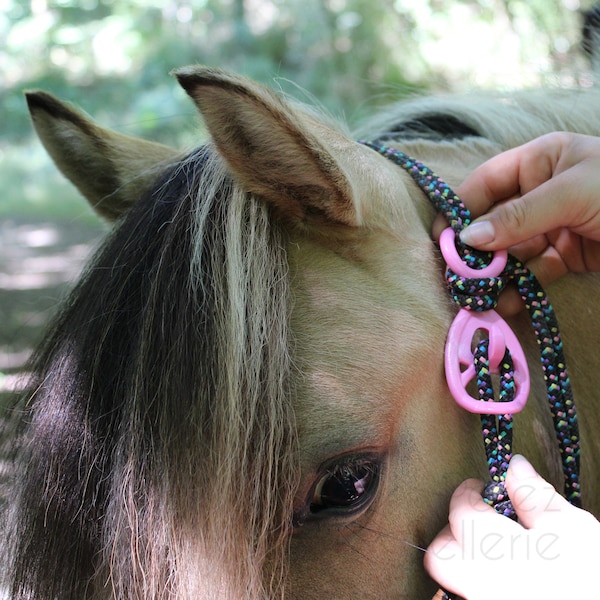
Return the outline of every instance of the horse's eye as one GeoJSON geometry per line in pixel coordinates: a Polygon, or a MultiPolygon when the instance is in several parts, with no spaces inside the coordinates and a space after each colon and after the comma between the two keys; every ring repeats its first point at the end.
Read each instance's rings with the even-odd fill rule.
{"type": "Polygon", "coordinates": [[[309,508],[310,514],[316,515],[328,510],[338,514],[347,514],[356,512],[364,508],[373,498],[378,485],[381,463],[376,457],[351,457],[328,467],[326,471],[319,479],[313,489],[309,508]]]}

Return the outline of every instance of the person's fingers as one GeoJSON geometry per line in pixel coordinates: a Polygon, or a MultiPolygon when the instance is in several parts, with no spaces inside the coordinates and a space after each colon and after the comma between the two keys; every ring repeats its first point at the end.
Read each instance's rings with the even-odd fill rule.
{"type": "Polygon", "coordinates": [[[509,248],[534,237],[561,228],[580,225],[581,208],[576,206],[567,211],[565,204],[573,188],[573,173],[569,171],[553,178],[551,182],[544,183],[522,196],[497,205],[462,231],[460,235],[462,242],[483,250],[493,250],[509,248]]]}
{"type": "Polygon", "coordinates": [[[561,598],[569,596],[576,581],[577,587],[576,597],[595,597],[597,587],[593,572],[598,560],[598,541],[600,533],[600,524],[590,513],[572,506],[557,493],[551,485],[538,475],[529,462],[517,454],[511,460],[506,481],[507,488],[520,521],[516,522],[497,513],[481,499],[482,482],[468,479],[456,489],[450,503],[449,523],[431,543],[425,554],[425,566],[430,575],[445,588],[471,600],[509,596],[520,598],[561,598]],[[497,589],[490,585],[490,573],[499,567],[505,584],[497,589]],[[564,573],[566,568],[570,577],[555,577],[555,573],[564,573]]]}
{"type": "MultiPolygon", "coordinates": [[[[550,232],[546,235],[549,245],[553,247],[568,271],[576,273],[595,272],[600,271],[600,219],[599,217],[596,233],[590,232],[589,237],[585,235],[580,235],[574,230],[563,228],[550,232]]],[[[598,205],[599,216],[600,218],[600,202],[598,205]]]]}
{"type": "Polygon", "coordinates": [[[480,592],[483,588],[481,584],[482,569],[477,566],[474,572],[474,565],[484,565],[488,562],[506,554],[506,541],[517,535],[522,528],[516,523],[499,514],[490,506],[485,503],[481,496],[483,485],[481,481],[470,479],[462,483],[455,491],[450,502],[449,523],[438,535],[427,549],[424,559],[425,567],[432,578],[445,588],[464,597],[475,600],[485,597],[480,592]]]}
{"type": "Polygon", "coordinates": [[[464,525],[476,518],[480,523],[489,522],[490,519],[495,520],[499,516],[494,509],[483,501],[481,494],[484,486],[481,481],[473,479],[469,479],[460,484],[455,491],[450,501],[448,522],[453,535],[460,545],[465,544],[464,536],[468,533],[464,525]]]}
{"type": "Polygon", "coordinates": [[[506,479],[506,488],[521,525],[528,529],[535,528],[545,530],[553,530],[557,516],[560,516],[563,511],[572,508],[566,500],[558,494],[552,485],[539,476],[531,464],[522,455],[514,455],[511,460],[506,479]]]}
{"type": "MultiPolygon", "coordinates": [[[[530,185],[540,179],[529,175],[520,184],[519,193],[511,199],[494,205],[486,214],[476,220],[461,233],[462,242],[484,250],[492,250],[511,247],[534,236],[560,230],[568,230],[584,238],[600,241],[600,202],[598,202],[597,190],[600,185],[600,153],[596,149],[596,154],[586,159],[583,149],[575,151],[571,151],[571,161],[564,159],[562,164],[554,173],[546,171],[542,177],[547,178],[534,187],[530,185]],[[575,157],[580,160],[575,165],[571,164],[575,157]]],[[[523,158],[521,177],[526,168],[523,158]]],[[[595,147],[600,147],[598,140],[594,140],[595,147]]]]}
{"type": "MultiPolygon", "coordinates": [[[[523,188],[527,190],[533,189],[551,178],[557,157],[554,152],[551,159],[546,158],[546,155],[537,148],[544,147],[543,141],[535,140],[527,144],[507,151],[493,157],[474,170],[456,190],[458,196],[466,206],[474,219],[486,213],[497,203],[520,196],[524,193],[523,188]],[[527,164],[525,171],[529,170],[533,173],[525,182],[521,180],[522,164],[527,164]]],[[[433,230],[433,238],[437,240],[444,228],[448,226],[444,217],[438,215],[434,221],[433,230]]]]}
{"type": "Polygon", "coordinates": [[[563,148],[569,141],[568,135],[557,133],[543,136],[521,146],[511,149],[492,158],[476,169],[457,189],[458,196],[464,201],[475,218],[487,212],[492,206],[501,201],[520,196],[537,187],[552,177],[563,148]]]}
{"type": "MultiPolygon", "coordinates": [[[[575,532],[575,537],[580,536],[580,544],[584,544],[586,534],[594,540],[594,548],[598,539],[596,532],[600,530],[600,526],[596,518],[589,512],[576,507],[571,504],[549,483],[540,476],[526,459],[520,455],[514,455],[511,460],[506,479],[506,487],[518,517],[520,524],[527,529],[534,529],[543,536],[545,531],[554,534],[557,540],[564,535],[566,540],[575,532]]],[[[594,549],[593,554],[598,552],[594,549]]]]}
{"type": "Polygon", "coordinates": [[[440,532],[427,548],[425,556],[425,564],[431,566],[433,565],[434,561],[445,561],[455,559],[458,555],[459,545],[453,534],[449,524],[448,524],[440,532]]]}
{"type": "Polygon", "coordinates": [[[548,246],[544,251],[524,263],[530,271],[534,274],[542,287],[545,287],[552,282],[557,280],[567,274],[570,270],[557,250],[552,246],[548,246]]]}
{"type": "Polygon", "coordinates": [[[448,524],[438,535],[426,550],[424,557],[424,564],[425,568],[431,577],[440,585],[445,589],[461,596],[465,593],[461,586],[465,581],[469,581],[469,565],[466,561],[462,560],[462,551],[451,531],[448,524]]]}

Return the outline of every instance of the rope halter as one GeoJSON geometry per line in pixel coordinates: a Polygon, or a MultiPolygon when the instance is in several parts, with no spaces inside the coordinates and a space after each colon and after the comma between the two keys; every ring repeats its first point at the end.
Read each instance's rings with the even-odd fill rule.
{"type": "Polygon", "coordinates": [[[469,410],[480,414],[483,438],[490,478],[482,497],[500,513],[516,520],[516,515],[505,489],[506,474],[512,454],[513,414],[523,409],[529,392],[529,376],[524,355],[518,341],[506,322],[494,311],[499,295],[509,282],[514,282],[529,314],[538,345],[550,411],[552,415],[562,463],[565,497],[576,506],[581,506],[581,493],[579,477],[580,447],[577,416],[555,313],[544,291],[535,277],[519,260],[505,252],[488,253],[479,251],[461,243],[458,235],[472,220],[470,212],[452,189],[426,166],[397,150],[372,142],[360,141],[406,170],[436,209],[444,215],[449,224],[440,241],[440,248],[447,263],[446,280],[451,297],[461,307],[449,331],[445,353],[446,376],[451,392],[459,404],[469,410]],[[472,398],[464,388],[471,379],[476,382],[477,398],[472,398]],[[492,375],[497,375],[499,392],[496,400],[492,375]]]}

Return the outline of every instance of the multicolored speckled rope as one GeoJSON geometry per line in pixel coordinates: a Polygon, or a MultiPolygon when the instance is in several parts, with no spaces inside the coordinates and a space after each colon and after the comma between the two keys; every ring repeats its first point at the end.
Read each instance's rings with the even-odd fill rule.
{"type": "MultiPolygon", "coordinates": [[[[487,279],[465,279],[449,271],[446,276],[453,299],[462,307],[476,311],[487,310],[495,307],[500,293],[510,281],[514,281],[529,313],[540,351],[541,361],[550,409],[559,446],[565,483],[565,497],[576,506],[581,506],[581,492],[579,478],[580,448],[577,416],[555,313],[544,291],[535,277],[519,260],[509,255],[506,267],[499,277],[487,279]]],[[[457,234],[472,221],[470,212],[449,186],[435,175],[429,168],[398,150],[370,142],[361,142],[405,169],[457,234]]],[[[514,518],[514,511],[504,489],[504,482],[512,450],[512,415],[482,415],[482,429],[491,480],[484,492],[484,498],[500,512],[514,518]]],[[[494,395],[487,357],[486,339],[477,349],[474,355],[480,399],[491,399],[494,395]]],[[[481,252],[460,243],[457,235],[457,246],[462,258],[471,268],[480,269],[486,266],[492,258],[490,253],[481,252]]],[[[506,354],[501,366],[499,401],[510,401],[514,394],[511,377],[512,362],[506,354]]]]}

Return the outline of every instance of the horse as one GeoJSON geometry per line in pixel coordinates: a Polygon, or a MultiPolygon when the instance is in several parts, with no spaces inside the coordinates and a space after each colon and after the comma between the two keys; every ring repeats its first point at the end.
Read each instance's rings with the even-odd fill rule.
{"type": "MultiPolygon", "coordinates": [[[[209,134],[198,148],[185,152],[108,130],[68,104],[41,90],[26,95],[35,130],[57,166],[112,228],[31,359],[26,395],[13,407],[3,449],[11,467],[10,492],[2,505],[2,588],[11,599],[322,598],[425,598],[438,589],[422,567],[424,549],[446,522],[450,493],[467,477],[487,478],[478,417],[458,407],[449,393],[443,366],[445,337],[457,309],[445,289],[442,260],[430,234],[436,212],[407,172],[357,140],[346,126],[246,78],[214,68],[193,65],[173,72],[201,114],[209,134]]],[[[397,103],[364,124],[359,136],[383,141],[428,165],[453,187],[487,158],[545,133],[562,130],[600,135],[598,90],[569,90],[415,98],[397,103]]],[[[600,279],[592,274],[567,276],[548,288],[559,319],[581,424],[583,506],[600,516],[600,482],[598,477],[600,400],[597,389],[600,279]]],[[[560,464],[535,340],[526,314],[509,319],[526,352],[532,379],[528,405],[515,418],[515,450],[526,455],[542,475],[558,487],[561,482],[560,464]]]]}

